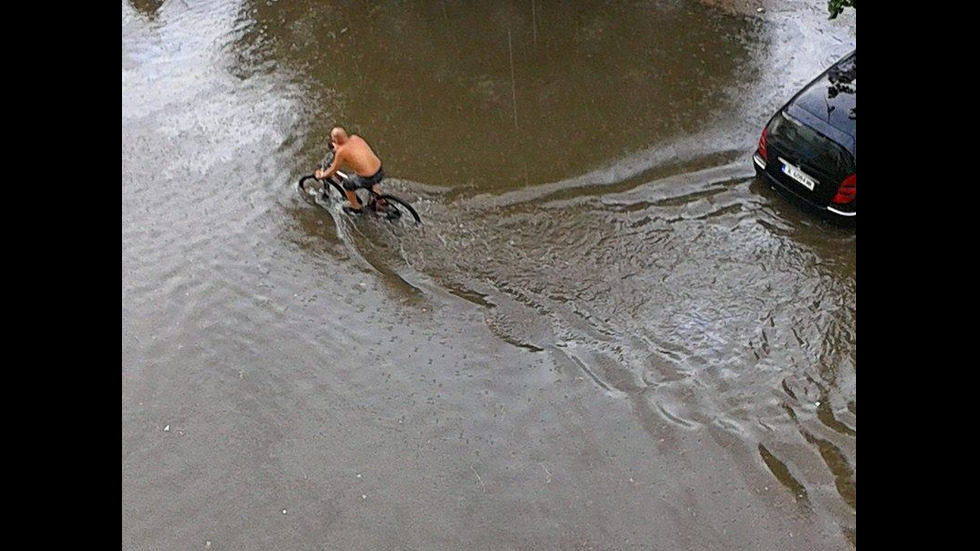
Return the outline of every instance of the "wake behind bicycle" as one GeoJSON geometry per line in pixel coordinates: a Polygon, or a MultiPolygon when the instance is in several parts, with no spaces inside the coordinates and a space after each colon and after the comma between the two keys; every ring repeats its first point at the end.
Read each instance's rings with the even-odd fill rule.
{"type": "MultiPolygon", "coordinates": [[[[384,218],[392,222],[407,225],[416,225],[421,224],[421,219],[416,210],[404,199],[388,193],[379,194],[370,189],[360,188],[354,191],[360,201],[364,205],[361,212],[384,218]]],[[[337,203],[347,205],[347,200],[344,191],[344,184],[350,180],[350,176],[339,170],[328,179],[317,179],[314,173],[301,177],[298,183],[298,189],[302,198],[308,203],[328,208],[337,203]]],[[[320,163],[320,169],[324,170],[332,164],[334,152],[332,148],[320,163]]]]}

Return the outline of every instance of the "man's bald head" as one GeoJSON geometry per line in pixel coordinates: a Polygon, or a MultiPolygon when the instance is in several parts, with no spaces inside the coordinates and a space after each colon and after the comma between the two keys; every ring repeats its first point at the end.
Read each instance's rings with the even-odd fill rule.
{"type": "Polygon", "coordinates": [[[340,126],[335,126],[331,131],[331,139],[335,144],[339,145],[343,145],[347,141],[348,137],[347,132],[344,127],[340,126]]]}

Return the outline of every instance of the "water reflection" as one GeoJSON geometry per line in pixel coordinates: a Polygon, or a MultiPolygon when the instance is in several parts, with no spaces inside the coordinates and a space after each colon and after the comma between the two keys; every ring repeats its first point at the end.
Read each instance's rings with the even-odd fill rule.
{"type": "Polygon", "coordinates": [[[566,3],[514,1],[485,3],[436,2],[352,4],[307,1],[295,2],[253,2],[247,12],[255,22],[255,32],[268,41],[269,57],[294,66],[304,75],[310,103],[310,148],[323,147],[331,125],[341,121],[376,144],[393,175],[443,186],[495,190],[552,182],[593,169],[617,157],[708,127],[730,104],[726,90],[737,80],[749,57],[747,35],[754,33],[755,23],[694,3],[663,2],[615,3],[592,1],[566,3]]]}
{"type": "Polygon", "coordinates": [[[160,8],[164,4],[165,0],[128,0],[133,9],[142,15],[151,20],[155,19],[160,8]]]}

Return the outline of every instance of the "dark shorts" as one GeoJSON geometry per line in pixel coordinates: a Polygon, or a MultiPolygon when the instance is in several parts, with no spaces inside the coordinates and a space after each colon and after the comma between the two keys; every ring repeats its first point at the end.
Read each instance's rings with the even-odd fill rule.
{"type": "Polygon", "coordinates": [[[356,189],[363,188],[369,189],[381,182],[384,177],[383,167],[379,167],[378,171],[373,176],[367,177],[361,176],[353,173],[344,183],[344,188],[350,191],[355,191],[356,189]]]}

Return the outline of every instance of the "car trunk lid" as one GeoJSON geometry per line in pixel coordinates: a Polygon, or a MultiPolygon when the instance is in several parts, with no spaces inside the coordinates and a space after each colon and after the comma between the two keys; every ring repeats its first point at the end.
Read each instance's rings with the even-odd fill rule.
{"type": "Polygon", "coordinates": [[[855,155],[840,143],[851,145],[856,140],[826,125],[820,126],[819,121],[807,120],[813,116],[805,111],[787,109],[776,115],[768,127],[767,145],[768,149],[768,161],[772,166],[772,170],[784,180],[798,187],[798,193],[807,196],[816,203],[827,204],[831,202],[840,184],[849,176],[856,173],[855,155]],[[834,139],[829,138],[826,134],[832,134],[834,139]]]}

